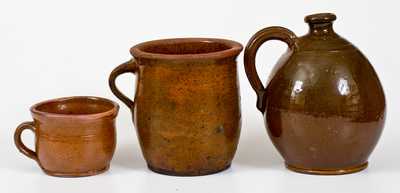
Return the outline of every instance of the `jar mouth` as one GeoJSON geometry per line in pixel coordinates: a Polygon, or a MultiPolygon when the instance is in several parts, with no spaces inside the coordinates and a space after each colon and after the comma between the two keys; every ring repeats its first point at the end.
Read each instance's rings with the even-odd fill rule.
{"type": "Polygon", "coordinates": [[[37,115],[45,117],[71,118],[76,118],[91,119],[104,117],[109,116],[114,116],[118,113],[119,105],[111,100],[99,97],[89,96],[74,96],[70,97],[66,97],[47,100],[36,104],[31,107],[31,111],[33,115],[37,115]]]}
{"type": "Polygon", "coordinates": [[[155,40],[142,43],[135,46],[131,48],[131,54],[135,57],[139,58],[162,59],[204,59],[223,58],[227,57],[236,56],[240,53],[243,47],[240,43],[233,41],[224,39],[206,38],[177,38],[173,39],[167,39],[155,40]]]}

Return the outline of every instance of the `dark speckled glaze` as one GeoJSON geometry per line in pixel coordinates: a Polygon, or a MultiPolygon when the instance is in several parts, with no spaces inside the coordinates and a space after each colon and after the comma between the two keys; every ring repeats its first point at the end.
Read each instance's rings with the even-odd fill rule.
{"type": "Polygon", "coordinates": [[[335,14],[325,13],[310,15],[305,18],[310,28],[309,33],[301,37],[297,37],[294,33],[287,29],[280,27],[268,27],[256,33],[250,40],[246,48],[244,61],[247,75],[250,82],[258,97],[257,108],[264,114],[265,122],[269,135],[275,146],[284,158],[288,168],[298,172],[314,174],[342,174],[356,172],[367,167],[369,155],[373,150],[381,134],[385,119],[385,99],[383,90],[377,75],[369,62],[357,48],[334,32],[332,24],[336,18],[335,14]],[[272,39],[285,41],[288,45],[288,49],[275,66],[271,74],[266,88],[261,84],[255,68],[255,56],[258,49],[264,42],[272,39]]]}
{"type": "Polygon", "coordinates": [[[112,92],[131,109],[143,154],[150,169],[159,173],[171,175],[189,176],[211,174],[225,169],[229,167],[235,153],[240,133],[240,120],[241,120],[236,58],[243,48],[240,44],[229,40],[197,38],[182,38],[151,41],[134,46],[130,51],[135,58],[117,67],[111,74],[109,81],[112,92]],[[128,72],[137,74],[135,101],[131,100],[120,92],[115,85],[115,80],[119,75],[128,72]]]}

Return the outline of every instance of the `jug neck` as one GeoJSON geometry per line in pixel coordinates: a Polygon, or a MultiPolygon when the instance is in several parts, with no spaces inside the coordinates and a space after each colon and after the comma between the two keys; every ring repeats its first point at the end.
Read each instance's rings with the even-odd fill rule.
{"type": "Polygon", "coordinates": [[[309,24],[309,33],[313,35],[326,35],[333,34],[335,33],[333,29],[333,24],[331,23],[318,23],[314,24],[309,24]]]}
{"type": "Polygon", "coordinates": [[[318,13],[320,14],[315,14],[306,16],[304,20],[305,20],[305,22],[309,24],[309,34],[314,35],[328,35],[333,34],[335,33],[333,29],[333,21],[336,20],[336,15],[335,15],[331,13],[318,13]]]}

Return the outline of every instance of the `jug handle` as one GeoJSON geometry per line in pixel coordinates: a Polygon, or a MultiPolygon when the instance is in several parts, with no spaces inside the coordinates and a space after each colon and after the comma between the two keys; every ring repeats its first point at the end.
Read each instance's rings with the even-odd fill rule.
{"type": "Polygon", "coordinates": [[[117,87],[115,83],[116,78],[120,75],[129,72],[134,74],[137,72],[138,68],[137,62],[133,59],[130,60],[120,65],[114,69],[111,73],[109,77],[109,84],[110,88],[114,95],[118,98],[131,109],[134,107],[135,102],[130,99],[121,92],[117,87]]]}
{"type": "Polygon", "coordinates": [[[261,82],[256,70],[255,61],[256,55],[259,48],[263,43],[269,40],[280,40],[284,42],[288,45],[289,49],[294,50],[296,40],[296,36],[293,32],[288,29],[282,27],[275,26],[271,27],[268,27],[261,30],[256,33],[252,37],[249,41],[245,49],[244,56],[244,62],[246,74],[252,87],[257,95],[257,109],[263,113],[264,113],[266,105],[264,99],[264,97],[266,90],[261,82]]]}

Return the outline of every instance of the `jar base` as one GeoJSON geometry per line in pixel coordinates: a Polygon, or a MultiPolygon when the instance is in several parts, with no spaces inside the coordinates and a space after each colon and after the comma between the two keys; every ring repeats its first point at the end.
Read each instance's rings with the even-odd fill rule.
{"type": "Polygon", "coordinates": [[[215,170],[206,170],[195,172],[179,172],[168,170],[157,168],[150,165],[147,165],[150,170],[156,173],[165,175],[174,176],[200,176],[209,175],[221,172],[230,168],[230,164],[221,169],[215,170]]]}
{"type": "Polygon", "coordinates": [[[109,170],[109,165],[107,165],[107,166],[101,169],[97,170],[92,170],[85,172],[77,172],[67,173],[61,172],[63,173],[58,172],[50,171],[42,168],[43,171],[48,175],[56,177],[64,177],[68,178],[79,177],[84,177],[96,175],[103,173],[109,170]]]}
{"type": "Polygon", "coordinates": [[[368,162],[363,163],[363,164],[352,167],[337,169],[329,170],[331,169],[315,169],[303,168],[287,164],[286,162],[285,164],[287,169],[291,170],[292,171],[305,174],[320,175],[340,175],[353,173],[361,171],[368,167],[368,162]]]}

